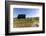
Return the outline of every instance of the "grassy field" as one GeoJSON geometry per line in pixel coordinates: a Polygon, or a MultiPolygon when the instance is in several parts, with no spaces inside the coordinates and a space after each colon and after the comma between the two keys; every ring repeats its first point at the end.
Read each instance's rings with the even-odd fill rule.
{"type": "Polygon", "coordinates": [[[22,19],[14,18],[13,22],[13,26],[14,28],[25,27],[32,27],[33,24],[35,24],[39,23],[39,17],[34,17],[30,18],[26,18],[24,19],[20,18],[22,19]]]}

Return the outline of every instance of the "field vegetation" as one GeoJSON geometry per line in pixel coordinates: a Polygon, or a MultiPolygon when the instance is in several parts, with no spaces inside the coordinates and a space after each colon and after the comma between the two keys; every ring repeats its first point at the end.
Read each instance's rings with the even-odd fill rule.
{"type": "Polygon", "coordinates": [[[19,18],[14,18],[13,23],[13,27],[16,28],[27,27],[32,27],[33,23],[34,24],[40,25],[38,24],[39,22],[39,17],[34,17],[30,18],[26,18],[22,19],[24,18],[17,19],[19,18]]]}

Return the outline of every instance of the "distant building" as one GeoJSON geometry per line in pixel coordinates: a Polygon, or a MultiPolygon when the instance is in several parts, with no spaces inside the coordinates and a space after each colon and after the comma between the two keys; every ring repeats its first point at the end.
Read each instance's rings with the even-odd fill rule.
{"type": "Polygon", "coordinates": [[[18,14],[18,19],[23,18],[27,17],[26,16],[25,14],[18,14]]]}

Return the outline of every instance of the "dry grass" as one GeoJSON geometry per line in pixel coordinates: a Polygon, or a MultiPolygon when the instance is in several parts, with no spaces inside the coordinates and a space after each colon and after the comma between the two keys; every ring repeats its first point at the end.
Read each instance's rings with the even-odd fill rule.
{"type": "Polygon", "coordinates": [[[39,21],[39,17],[34,17],[36,18],[29,18],[21,19],[17,19],[17,18],[13,20],[13,22],[14,26],[13,24],[14,28],[17,27],[15,28],[19,27],[17,28],[22,27],[33,27],[31,26],[35,23],[34,22],[38,23],[39,21]]]}

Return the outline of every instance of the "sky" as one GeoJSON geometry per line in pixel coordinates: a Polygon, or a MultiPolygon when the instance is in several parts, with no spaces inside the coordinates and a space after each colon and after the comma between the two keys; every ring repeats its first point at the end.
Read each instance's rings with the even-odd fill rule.
{"type": "Polygon", "coordinates": [[[19,13],[20,14],[25,14],[27,18],[28,17],[32,17],[39,16],[39,9],[31,8],[13,8],[13,17],[17,17],[19,13]]]}

